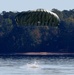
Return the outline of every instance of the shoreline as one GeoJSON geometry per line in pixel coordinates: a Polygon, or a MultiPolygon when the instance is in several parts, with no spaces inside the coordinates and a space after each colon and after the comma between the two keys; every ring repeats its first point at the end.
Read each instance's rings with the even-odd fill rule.
{"type": "Polygon", "coordinates": [[[69,55],[73,55],[74,57],[74,53],[59,53],[47,52],[26,52],[24,53],[1,53],[0,56],[5,56],[5,55],[10,56],[14,56],[21,55],[25,55],[23,56],[27,55],[30,56],[28,55],[32,56],[30,55],[34,56],[32,55],[36,56],[34,55],[38,56],[36,55],[41,56],[54,56],[54,55],[58,56],[56,55],[60,56],[69,55]]]}
{"type": "Polygon", "coordinates": [[[74,53],[57,53],[45,52],[27,52],[25,53],[17,53],[14,55],[74,55],[74,53]]]}

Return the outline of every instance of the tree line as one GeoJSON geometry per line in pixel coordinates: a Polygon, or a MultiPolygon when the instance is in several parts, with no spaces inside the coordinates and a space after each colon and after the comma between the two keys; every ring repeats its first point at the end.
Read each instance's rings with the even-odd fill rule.
{"type": "MultiPolygon", "coordinates": [[[[51,26],[53,25],[37,26],[37,25],[32,26],[32,23],[31,26],[27,26],[23,25],[23,26],[20,24],[18,26],[16,19],[16,18],[19,14],[22,15],[22,14],[21,13],[23,12],[16,12],[8,11],[10,12],[3,11],[0,15],[0,54],[3,53],[16,53],[31,52],[40,52],[38,51],[47,52],[45,51],[50,52],[58,52],[62,53],[60,52],[69,53],[74,53],[74,9],[70,10],[65,10],[61,11],[56,9],[51,10],[56,13],[59,17],[60,18],[60,22],[59,25],[54,26],[56,25],[51,26]]],[[[19,18],[19,22],[21,23],[23,22],[22,20],[24,19],[21,19],[26,17],[24,16],[23,18],[21,15],[21,18],[19,18]]],[[[29,15],[30,17],[28,18],[30,18],[32,14],[30,15],[29,15]]],[[[44,13],[43,11],[43,13],[41,12],[43,15],[44,13]]],[[[31,22],[31,21],[27,19],[27,20],[31,22]]],[[[34,16],[34,11],[33,14],[34,16]]],[[[35,19],[34,22],[36,21],[35,19]]],[[[47,14],[46,12],[45,14],[47,14]]]]}

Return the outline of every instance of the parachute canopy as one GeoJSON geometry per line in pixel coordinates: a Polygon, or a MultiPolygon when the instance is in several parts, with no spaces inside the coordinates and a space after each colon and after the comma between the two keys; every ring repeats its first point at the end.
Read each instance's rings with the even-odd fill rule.
{"type": "Polygon", "coordinates": [[[53,12],[42,9],[39,9],[35,10],[29,11],[31,10],[27,11],[25,11],[18,14],[16,17],[17,24],[19,25],[30,26],[28,25],[33,26],[58,26],[60,20],[57,14],[53,13],[53,12]]]}

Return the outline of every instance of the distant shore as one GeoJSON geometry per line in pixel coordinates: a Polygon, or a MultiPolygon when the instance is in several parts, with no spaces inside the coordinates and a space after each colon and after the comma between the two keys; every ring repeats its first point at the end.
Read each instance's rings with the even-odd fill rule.
{"type": "Polygon", "coordinates": [[[16,53],[16,55],[74,55],[74,53],[56,53],[44,52],[27,52],[25,53],[16,53]]]}
{"type": "Polygon", "coordinates": [[[52,56],[57,55],[61,56],[59,55],[73,55],[74,57],[74,53],[59,53],[47,52],[26,52],[24,53],[1,53],[0,56],[4,56],[2,55],[6,56],[5,55],[11,56],[22,55],[33,55],[31,56],[36,55],[36,56],[38,55],[42,56],[40,55],[44,56],[42,55],[47,56],[53,55],[52,56]]]}

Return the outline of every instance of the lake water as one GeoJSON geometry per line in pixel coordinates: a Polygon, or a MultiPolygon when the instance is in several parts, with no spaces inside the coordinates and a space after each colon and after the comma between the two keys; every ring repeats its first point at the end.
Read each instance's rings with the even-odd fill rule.
{"type": "Polygon", "coordinates": [[[0,56],[0,75],[74,75],[74,57],[72,56],[0,56]]]}

